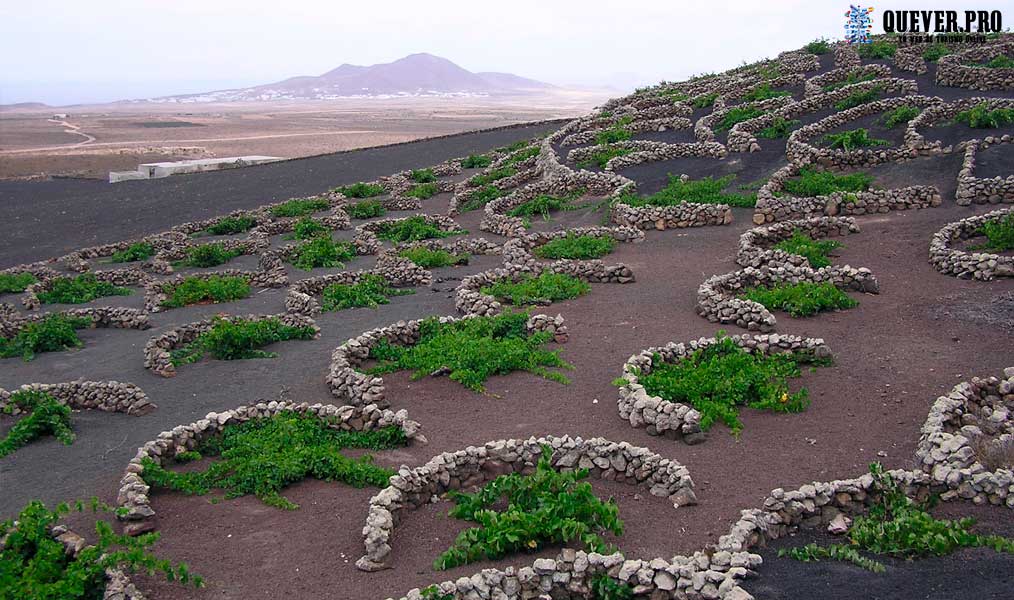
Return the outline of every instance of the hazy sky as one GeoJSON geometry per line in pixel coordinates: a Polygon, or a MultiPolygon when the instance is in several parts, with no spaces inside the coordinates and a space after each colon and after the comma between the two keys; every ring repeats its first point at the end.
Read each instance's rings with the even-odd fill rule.
{"type": "MultiPolygon", "coordinates": [[[[623,86],[679,79],[701,71],[718,71],[797,47],[819,36],[840,38],[848,2],[819,0],[600,1],[596,0],[412,0],[289,0],[285,2],[250,0],[6,0],[0,4],[0,104],[33,101],[61,104],[157,96],[266,83],[296,75],[317,75],[343,63],[368,64],[387,62],[413,52],[429,52],[449,59],[472,71],[505,71],[558,84],[606,84],[623,86]]],[[[1006,9],[1004,27],[1014,26],[1012,2],[944,2],[903,0],[874,4],[874,32],[880,32],[880,12],[885,9],[1006,9]]]]}

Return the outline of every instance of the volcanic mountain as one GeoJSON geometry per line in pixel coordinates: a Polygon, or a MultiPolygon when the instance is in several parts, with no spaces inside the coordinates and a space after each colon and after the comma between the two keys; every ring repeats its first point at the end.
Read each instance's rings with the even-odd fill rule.
{"type": "Polygon", "coordinates": [[[367,66],[344,64],[319,76],[297,76],[277,82],[248,88],[223,90],[202,94],[157,98],[152,101],[198,102],[205,101],[241,101],[307,99],[324,99],[355,96],[423,96],[460,95],[506,95],[545,92],[555,88],[549,84],[507,73],[487,72],[473,73],[444,58],[425,53],[416,53],[392,62],[367,66]]]}

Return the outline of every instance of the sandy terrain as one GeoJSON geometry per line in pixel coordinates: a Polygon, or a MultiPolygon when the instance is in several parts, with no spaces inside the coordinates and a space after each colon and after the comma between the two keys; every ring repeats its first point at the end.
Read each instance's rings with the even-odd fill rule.
{"type": "Polygon", "coordinates": [[[606,98],[601,94],[589,92],[561,92],[547,95],[494,98],[420,98],[292,102],[181,105],[123,104],[61,108],[7,110],[0,113],[0,178],[63,176],[106,178],[109,170],[132,170],[141,162],[257,154],[293,158],[400,142],[530,121],[579,116],[606,98]],[[67,119],[52,118],[66,112],[67,119]]]}

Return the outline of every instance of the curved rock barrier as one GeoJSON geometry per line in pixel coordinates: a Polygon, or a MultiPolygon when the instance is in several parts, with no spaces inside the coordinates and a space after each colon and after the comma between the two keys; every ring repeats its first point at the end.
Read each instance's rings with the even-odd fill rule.
{"type": "Polygon", "coordinates": [[[185,280],[190,279],[206,280],[218,277],[241,277],[252,287],[267,289],[284,287],[289,284],[289,278],[279,251],[266,251],[259,255],[258,271],[247,271],[236,269],[225,269],[217,271],[180,274],[164,279],[149,279],[145,285],[145,310],[153,313],[168,310],[163,304],[175,288],[185,280]]]}
{"type": "MultiPolygon", "coordinates": [[[[413,242],[402,242],[397,244],[394,249],[393,254],[397,255],[398,252],[420,248],[436,251],[444,251],[454,255],[466,254],[473,255],[498,255],[502,253],[502,247],[498,244],[481,237],[476,238],[463,238],[455,240],[449,243],[442,240],[424,240],[413,242]]],[[[382,252],[381,257],[386,256],[382,252]]]]}
{"type": "Polygon", "coordinates": [[[976,90],[1014,90],[1014,68],[989,68],[968,63],[983,63],[1000,56],[1009,56],[1014,53],[1014,42],[974,46],[964,51],[941,57],[938,62],[935,78],[937,85],[966,88],[976,90]]]}
{"type": "Polygon", "coordinates": [[[364,276],[370,275],[381,276],[391,287],[414,287],[431,284],[432,273],[405,258],[384,254],[378,260],[375,269],[348,271],[300,280],[290,287],[285,300],[286,310],[290,313],[296,313],[308,316],[313,316],[321,313],[321,306],[316,298],[328,287],[335,284],[349,285],[358,283],[364,276]]]}
{"type": "Polygon", "coordinates": [[[652,495],[669,499],[677,507],[697,503],[693,482],[686,467],[643,448],[599,438],[545,436],[536,438],[500,440],[438,455],[424,465],[411,469],[403,467],[391,479],[390,484],[371,499],[363,534],[365,554],[355,563],[359,569],[370,572],[388,568],[391,536],[403,513],[429,503],[446,492],[479,486],[499,475],[515,472],[527,474],[534,472],[545,445],[552,449],[551,465],[562,471],[588,469],[592,477],[648,487],[652,495]]]}
{"type": "Polygon", "coordinates": [[[150,326],[148,314],[138,309],[121,307],[90,307],[86,308],[72,309],[54,312],[36,313],[28,315],[15,312],[0,311],[0,337],[14,337],[26,324],[41,321],[52,315],[57,314],[69,317],[79,317],[88,318],[92,320],[91,328],[100,328],[148,329],[150,326]]]}
{"type": "Polygon", "coordinates": [[[1008,134],[1001,137],[989,136],[981,140],[975,139],[965,142],[965,152],[961,171],[958,176],[958,185],[955,196],[957,204],[965,206],[972,204],[985,204],[1014,203],[1014,174],[1005,177],[977,178],[974,174],[977,154],[980,149],[985,149],[993,145],[999,145],[1014,144],[1014,137],[1008,134]]]}
{"type": "MultiPolygon", "coordinates": [[[[130,240],[86,248],[74,251],[56,260],[67,269],[74,272],[85,272],[91,270],[90,260],[109,257],[116,253],[127,249],[135,243],[146,243],[151,245],[158,253],[172,248],[187,241],[187,236],[175,231],[168,231],[130,240]]],[[[159,272],[160,267],[156,265],[154,259],[140,261],[138,268],[159,272]]]]}
{"type": "MultiPolygon", "coordinates": [[[[115,286],[137,286],[146,284],[153,279],[150,274],[138,267],[128,267],[126,268],[95,271],[91,271],[90,275],[94,276],[97,281],[111,284],[115,286]]],[[[34,311],[41,309],[42,303],[38,296],[52,289],[58,279],[65,277],[73,278],[73,275],[68,276],[57,275],[52,277],[48,277],[28,286],[21,296],[21,303],[26,309],[34,311]]]]}
{"type": "Polygon", "coordinates": [[[775,259],[758,267],[747,266],[743,269],[709,278],[698,289],[698,302],[695,309],[698,314],[713,323],[733,324],[751,331],[771,332],[776,326],[777,320],[770,310],[760,303],[737,297],[749,288],[758,287],[769,287],[784,283],[793,284],[802,282],[829,283],[840,289],[869,293],[879,293],[879,283],[868,269],[833,265],[814,270],[806,264],[782,263],[775,259]]]}
{"type": "Polygon", "coordinates": [[[503,309],[503,304],[493,296],[481,292],[482,288],[503,281],[517,282],[526,277],[537,276],[544,272],[569,275],[587,283],[614,283],[623,284],[635,282],[635,275],[626,265],[620,264],[609,265],[597,260],[560,260],[547,264],[537,263],[513,264],[483,272],[464,278],[456,289],[455,305],[457,310],[465,315],[490,316],[499,314],[503,309]]]}
{"type": "Polygon", "coordinates": [[[942,227],[931,239],[929,253],[930,261],[938,271],[946,275],[951,275],[964,279],[987,281],[1000,277],[1014,277],[1014,256],[1007,256],[986,252],[960,250],[952,247],[953,243],[977,236],[977,232],[985,222],[999,219],[1014,213],[1014,208],[1005,208],[981,215],[966,218],[942,227]]]}
{"type": "MultiPolygon", "coordinates": [[[[389,405],[385,395],[384,380],[380,377],[364,373],[358,369],[369,358],[370,350],[383,340],[395,345],[411,346],[419,341],[421,320],[409,320],[370,330],[348,340],[334,350],[326,380],[333,396],[344,404],[355,406],[375,405],[383,408],[389,405]]],[[[553,335],[556,342],[565,343],[569,337],[562,316],[552,317],[542,314],[529,316],[526,327],[530,333],[546,331],[553,335]]],[[[445,316],[438,319],[441,324],[458,321],[459,317],[445,316]]]]}
{"type": "Polygon", "coordinates": [[[625,226],[608,227],[600,226],[590,226],[572,228],[549,232],[535,232],[519,237],[512,238],[503,244],[502,250],[504,266],[517,265],[530,265],[538,262],[532,251],[554,240],[563,239],[569,236],[585,236],[607,238],[622,243],[641,243],[645,237],[644,232],[636,228],[625,226]]]}
{"type": "Polygon", "coordinates": [[[790,238],[798,231],[812,238],[842,237],[861,232],[853,217],[833,217],[823,216],[811,218],[784,221],[774,224],[750,229],[740,236],[736,262],[741,266],[757,267],[774,263],[778,266],[786,264],[800,266],[809,264],[805,257],[774,248],[778,243],[790,238]]]}
{"type": "Polygon", "coordinates": [[[975,378],[958,384],[945,396],[940,396],[932,405],[922,429],[916,453],[917,463],[922,470],[931,475],[934,482],[945,485],[949,489],[941,497],[946,500],[956,497],[971,500],[978,504],[1004,505],[1009,508],[1014,508],[1014,425],[1011,413],[1014,409],[1014,367],[1007,367],[1001,377],[975,378]]]}
{"type": "MultiPolygon", "coordinates": [[[[639,382],[639,375],[651,372],[656,354],[664,363],[675,363],[688,357],[696,351],[718,343],[719,338],[701,338],[687,342],[672,342],[664,346],[648,348],[630,357],[623,366],[622,378],[627,382],[620,387],[618,403],[619,416],[636,428],[644,428],[649,435],[664,435],[681,438],[685,443],[694,444],[706,441],[707,435],[700,427],[701,413],[691,406],[677,402],[669,402],[657,396],[650,396],[639,382]]],[[[795,352],[811,356],[815,359],[831,358],[831,351],[822,339],[777,334],[729,335],[729,339],[748,352],[766,355],[795,352]]]]}
{"type": "Polygon", "coordinates": [[[163,466],[181,453],[193,450],[204,440],[221,433],[227,426],[257,419],[269,418],[280,413],[287,412],[316,416],[330,428],[343,431],[369,431],[391,426],[398,426],[408,439],[425,443],[425,438],[419,431],[419,424],[408,419],[407,412],[403,410],[396,413],[373,406],[357,407],[275,401],[260,401],[255,404],[224,411],[208,413],[203,419],[162,432],[153,440],[142,445],[128,464],[121,480],[117,500],[118,507],[117,518],[124,523],[124,534],[137,535],[157,528],[156,514],[151,506],[148,487],[143,478],[143,459],[149,459],[163,466]]]}
{"type": "Polygon", "coordinates": [[[794,197],[783,192],[785,181],[798,174],[807,162],[789,164],[775,172],[758,191],[753,220],[757,225],[790,219],[807,219],[823,216],[877,214],[882,214],[897,210],[921,209],[939,206],[942,202],[941,194],[936,186],[913,186],[891,189],[876,189],[857,193],[837,192],[825,196],[807,197],[794,197]]]}
{"type": "Polygon", "coordinates": [[[725,204],[702,204],[687,202],[673,206],[633,206],[617,200],[612,206],[611,221],[617,225],[634,227],[643,230],[661,230],[693,227],[727,225],[733,222],[733,214],[730,206],[725,204]]]}
{"type": "MultiPolygon", "coordinates": [[[[807,79],[804,84],[804,97],[808,97],[825,94],[824,87],[844,82],[851,76],[859,78],[870,76],[876,79],[892,79],[892,71],[888,65],[874,64],[861,65],[857,63],[849,66],[838,67],[820,75],[807,79]]],[[[843,97],[835,97],[835,101],[842,99],[843,97]]],[[[839,47],[834,50],[838,53],[839,47]]]]}
{"type": "Polygon", "coordinates": [[[38,383],[26,384],[10,392],[0,388],[0,413],[9,409],[14,416],[21,412],[16,406],[8,406],[11,395],[21,391],[36,391],[48,394],[61,403],[78,410],[84,409],[97,410],[108,412],[121,412],[132,415],[146,414],[157,407],[139,387],[131,383],[123,383],[116,381],[75,381],[63,383],[50,384],[38,383]]]}
{"type": "Polygon", "coordinates": [[[270,319],[277,319],[286,325],[294,327],[312,327],[318,334],[314,337],[319,337],[319,328],[311,318],[298,314],[283,313],[275,315],[244,315],[240,316],[220,315],[188,324],[170,328],[160,335],[152,338],[147,342],[143,351],[144,361],[144,367],[163,377],[174,377],[177,371],[172,361],[171,352],[192,342],[202,334],[210,330],[217,319],[224,319],[230,321],[245,320],[260,321],[270,319]]]}
{"type": "MultiPolygon", "coordinates": [[[[901,89],[903,95],[869,102],[837,113],[793,131],[786,142],[786,155],[791,162],[802,163],[815,163],[827,167],[838,168],[867,167],[890,162],[901,161],[934,154],[934,148],[915,143],[907,127],[903,143],[897,146],[865,148],[846,150],[819,147],[814,145],[810,141],[846,124],[866,116],[891,110],[901,106],[913,105],[923,107],[929,107],[943,102],[938,98],[915,95],[915,90],[901,89]]],[[[878,81],[872,81],[842,88],[847,91],[878,81]]],[[[914,86],[915,82],[910,80],[886,80],[907,82],[914,86]]]]}

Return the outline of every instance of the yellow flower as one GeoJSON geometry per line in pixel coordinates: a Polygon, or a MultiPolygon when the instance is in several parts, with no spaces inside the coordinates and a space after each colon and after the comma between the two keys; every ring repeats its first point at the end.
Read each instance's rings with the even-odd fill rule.
{"type": "Polygon", "coordinates": [[[780,399],[780,402],[783,403],[783,404],[788,402],[789,397],[787,393],[783,393],[780,399]]]}
{"type": "Polygon", "coordinates": [[[530,540],[527,544],[529,548],[531,548],[533,549],[537,547],[537,542],[534,540],[530,540]]]}

